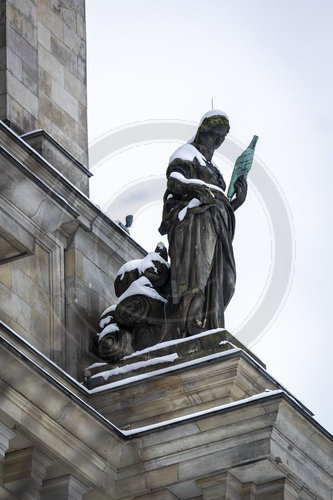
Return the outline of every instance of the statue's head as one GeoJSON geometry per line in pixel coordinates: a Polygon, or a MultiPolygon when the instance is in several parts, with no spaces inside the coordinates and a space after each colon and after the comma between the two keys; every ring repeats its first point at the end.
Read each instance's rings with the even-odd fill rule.
{"type": "Polygon", "coordinates": [[[206,113],[202,118],[199,124],[198,130],[195,138],[194,142],[201,143],[205,141],[205,137],[210,136],[211,139],[213,137],[214,149],[217,149],[223,142],[230,129],[229,119],[227,115],[222,110],[213,109],[206,113]]]}

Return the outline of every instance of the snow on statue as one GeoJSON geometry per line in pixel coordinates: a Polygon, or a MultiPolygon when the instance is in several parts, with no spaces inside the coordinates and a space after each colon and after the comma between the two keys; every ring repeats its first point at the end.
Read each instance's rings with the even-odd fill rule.
{"type": "Polygon", "coordinates": [[[220,110],[213,110],[203,116],[195,137],[176,151],[171,157],[167,171],[167,189],[164,196],[163,217],[160,232],[168,235],[170,264],[169,266],[167,251],[163,244],[158,244],[154,252],[149,253],[145,258],[131,261],[122,266],[114,282],[115,293],[118,298],[115,304],[102,313],[97,339],[99,356],[111,362],[120,361],[127,355],[166,340],[190,336],[208,330],[224,327],[224,312],[234,292],[236,275],[232,243],[235,229],[235,211],[244,203],[247,192],[246,176],[252,165],[256,137],[236,162],[229,191],[229,198],[225,194],[226,185],[222,175],[212,159],[215,150],[221,146],[230,129],[228,116],[220,110]]]}
{"type": "MultiPolygon", "coordinates": [[[[168,183],[164,198],[163,220],[159,230],[161,234],[167,234],[169,242],[169,253],[171,264],[171,291],[166,310],[167,320],[164,326],[164,339],[189,336],[214,328],[224,327],[224,312],[234,292],[236,277],[236,272],[232,244],[235,227],[235,219],[234,212],[245,202],[247,191],[246,177],[242,175],[235,179],[233,187],[235,196],[230,202],[225,193],[226,185],[222,175],[212,161],[214,151],[221,146],[230,129],[229,120],[226,114],[219,110],[210,110],[201,120],[196,136],[178,149],[171,157],[167,172],[168,183]]],[[[252,166],[253,151],[242,155],[239,159],[246,156],[247,165],[252,166]]]]}

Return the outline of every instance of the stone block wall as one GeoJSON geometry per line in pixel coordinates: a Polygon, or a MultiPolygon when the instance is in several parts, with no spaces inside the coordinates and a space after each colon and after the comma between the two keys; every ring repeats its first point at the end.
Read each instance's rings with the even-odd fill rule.
{"type": "Polygon", "coordinates": [[[25,142],[0,122],[0,319],[41,352],[75,377],[83,381],[83,368],[98,360],[94,352],[94,346],[99,318],[104,309],[111,305],[115,298],[113,282],[120,266],[126,261],[143,257],[146,253],[128,234],[106,216],[80,191],[55,169],[34,152],[25,142]]]}
{"type": "Polygon", "coordinates": [[[0,119],[4,120],[19,133],[25,133],[40,128],[44,129],[85,166],[88,162],[87,144],[86,57],[85,18],[85,0],[27,0],[20,2],[13,0],[0,0],[0,119]]]}
{"type": "Polygon", "coordinates": [[[143,253],[134,249],[128,242],[120,239],[120,245],[113,241],[105,242],[101,241],[94,231],[88,232],[79,227],[67,250],[65,240],[54,234],[54,244],[50,243],[49,248],[44,247],[38,233],[35,236],[35,245],[34,254],[2,263],[0,261],[0,319],[42,353],[78,379],[83,380],[84,368],[93,362],[101,361],[96,355],[95,343],[97,339],[96,333],[101,313],[115,301],[115,296],[113,282],[119,268],[127,259],[143,257],[143,253]]]}
{"type": "Polygon", "coordinates": [[[80,227],[70,248],[66,251],[65,258],[66,288],[66,334],[67,370],[72,373],[73,366],[77,366],[77,371],[82,377],[86,366],[95,361],[101,361],[94,357],[97,327],[101,313],[115,301],[115,296],[113,282],[120,266],[125,262],[126,256],[121,248],[114,251],[112,247],[115,243],[110,241],[108,246],[100,240],[94,232],[86,232],[80,227]]]}
{"type": "Polygon", "coordinates": [[[50,263],[49,254],[38,244],[35,245],[35,254],[11,262],[5,263],[0,266],[0,286],[1,292],[0,315],[2,320],[6,322],[9,326],[32,344],[46,356],[51,357],[52,344],[51,331],[51,308],[52,306],[50,280],[50,263]]]}

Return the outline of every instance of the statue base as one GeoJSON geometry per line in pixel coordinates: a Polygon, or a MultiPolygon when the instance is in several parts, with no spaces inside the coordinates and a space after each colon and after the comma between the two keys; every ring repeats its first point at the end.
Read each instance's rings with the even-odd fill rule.
{"type": "Polygon", "coordinates": [[[86,377],[85,384],[90,391],[90,404],[113,423],[123,429],[132,429],[188,415],[249,397],[269,389],[275,390],[279,387],[276,382],[265,370],[265,365],[257,357],[226,330],[218,329],[205,332],[191,337],[164,342],[127,356],[116,365],[108,363],[96,363],[85,370],[86,377]]]}

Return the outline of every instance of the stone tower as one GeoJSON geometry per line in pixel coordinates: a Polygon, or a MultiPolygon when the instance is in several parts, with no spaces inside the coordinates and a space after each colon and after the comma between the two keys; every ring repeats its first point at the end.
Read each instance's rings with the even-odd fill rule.
{"type": "Polygon", "coordinates": [[[0,119],[20,134],[42,129],[50,135],[66,149],[81,163],[86,167],[88,161],[87,144],[86,58],[85,1],[50,0],[27,0],[23,1],[1,0],[0,23],[1,64],[0,79],[0,119]]]}

